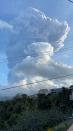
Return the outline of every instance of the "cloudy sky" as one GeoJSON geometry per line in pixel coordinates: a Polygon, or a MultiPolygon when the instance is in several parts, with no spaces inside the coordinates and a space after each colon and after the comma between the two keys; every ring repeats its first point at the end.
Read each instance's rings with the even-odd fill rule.
{"type": "Polygon", "coordinates": [[[10,0],[0,0],[0,85],[4,85],[23,84],[31,82],[41,81],[42,80],[49,79],[49,80],[40,84],[37,84],[30,89],[30,87],[25,87],[26,92],[34,92],[38,90],[40,87],[40,89],[45,87],[46,88],[59,87],[60,85],[67,84],[71,84],[73,83],[72,78],[65,78],[61,80],[50,80],[50,79],[55,76],[65,75],[73,73],[73,49],[72,51],[73,45],[73,24],[72,26],[73,20],[73,4],[69,3],[69,1],[65,0],[42,0],[42,2],[39,0],[10,0]]]}

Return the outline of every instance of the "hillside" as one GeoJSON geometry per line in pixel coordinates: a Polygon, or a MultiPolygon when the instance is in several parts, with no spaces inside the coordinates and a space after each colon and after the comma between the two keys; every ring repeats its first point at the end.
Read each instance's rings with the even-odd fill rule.
{"type": "Polygon", "coordinates": [[[32,131],[47,131],[48,129],[49,128],[54,127],[60,123],[64,121],[69,119],[69,117],[71,117],[73,107],[73,103],[69,98],[70,93],[70,89],[64,88],[63,87],[62,92],[56,93],[46,94],[48,95],[42,94],[37,94],[37,97],[33,96],[28,96],[24,94],[22,95],[18,95],[14,98],[12,100],[2,101],[0,103],[0,131],[32,131]]]}

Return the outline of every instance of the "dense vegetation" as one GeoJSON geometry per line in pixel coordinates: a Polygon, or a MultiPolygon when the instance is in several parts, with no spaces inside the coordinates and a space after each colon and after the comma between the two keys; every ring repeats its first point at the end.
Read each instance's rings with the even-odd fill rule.
{"type": "Polygon", "coordinates": [[[73,102],[69,99],[70,91],[70,89],[64,88],[62,88],[62,92],[58,93],[52,93],[47,95],[43,94],[38,94],[36,98],[36,96],[28,96],[24,94],[22,95],[17,95],[14,99],[5,101],[3,103],[1,100],[0,105],[0,131],[48,131],[49,128],[54,127],[60,123],[66,120],[68,120],[72,113],[73,106],[73,102]]]}

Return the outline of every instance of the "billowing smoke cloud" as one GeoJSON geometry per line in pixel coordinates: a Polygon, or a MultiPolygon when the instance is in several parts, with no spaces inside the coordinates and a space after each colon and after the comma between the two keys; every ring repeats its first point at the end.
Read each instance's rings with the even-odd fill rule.
{"type": "MultiPolygon", "coordinates": [[[[62,76],[68,74],[73,73],[73,68],[66,65],[60,64],[53,60],[52,57],[52,56],[64,46],[64,42],[67,37],[68,33],[70,29],[67,23],[67,22],[62,23],[57,20],[54,20],[46,16],[45,15],[45,14],[38,10],[33,8],[29,8],[22,14],[14,20],[13,25],[15,31],[12,33],[9,44],[8,45],[7,54],[8,60],[8,64],[10,71],[8,77],[9,82],[12,84],[18,83],[19,84],[26,84],[30,82],[34,82],[42,80],[48,79],[50,80],[37,84],[37,83],[31,86],[24,86],[26,94],[27,93],[34,93],[38,91],[39,89],[44,88],[51,88],[56,87],[58,86],[58,82],[56,85],[56,81],[50,79],[55,76],[57,76],[55,77],[62,75],[62,76]]],[[[67,81],[67,79],[63,80],[65,81],[60,81],[63,83],[67,81]]]]}

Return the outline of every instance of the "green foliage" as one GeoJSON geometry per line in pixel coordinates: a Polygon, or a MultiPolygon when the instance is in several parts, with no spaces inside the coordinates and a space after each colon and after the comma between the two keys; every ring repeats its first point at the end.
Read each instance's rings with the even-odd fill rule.
{"type": "Polygon", "coordinates": [[[69,93],[70,93],[69,89],[63,88],[61,93],[52,93],[47,95],[43,94],[38,94],[37,97],[33,96],[28,96],[24,94],[25,95],[18,95],[13,99],[9,101],[1,102],[0,103],[0,131],[47,131],[48,127],[50,128],[55,126],[69,118],[71,116],[71,112],[73,108],[73,104],[72,101],[69,100],[69,93]]]}
{"type": "Polygon", "coordinates": [[[55,127],[54,127],[53,131],[67,131],[67,130],[73,123],[73,119],[69,119],[71,120],[68,120],[62,123],[55,127]]]}

